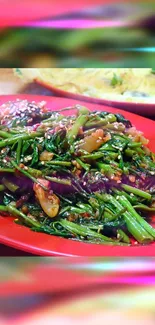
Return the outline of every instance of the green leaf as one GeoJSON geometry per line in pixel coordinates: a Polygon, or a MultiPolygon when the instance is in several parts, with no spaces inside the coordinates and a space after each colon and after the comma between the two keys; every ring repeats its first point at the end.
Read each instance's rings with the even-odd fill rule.
{"type": "Polygon", "coordinates": [[[28,140],[30,141],[27,140],[23,142],[25,143],[24,144],[22,150],[22,155],[24,155],[30,147],[33,142],[33,140],[28,140]]]}
{"type": "Polygon", "coordinates": [[[34,141],[33,150],[32,161],[30,166],[34,166],[38,161],[39,159],[39,155],[38,144],[35,142],[34,141]]]}
{"type": "Polygon", "coordinates": [[[111,85],[114,86],[118,85],[122,85],[122,84],[123,81],[121,77],[116,75],[116,72],[115,74],[114,72],[113,77],[111,81],[111,85]]]}

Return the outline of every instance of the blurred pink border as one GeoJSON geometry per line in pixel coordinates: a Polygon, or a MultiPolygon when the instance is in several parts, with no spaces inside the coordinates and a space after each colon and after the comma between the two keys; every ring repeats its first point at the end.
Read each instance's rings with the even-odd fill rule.
{"type": "Polygon", "coordinates": [[[28,22],[21,24],[17,22],[15,25],[16,26],[28,27],[39,28],[43,28],[69,29],[82,29],[101,28],[107,28],[118,27],[127,26],[129,25],[128,22],[121,20],[94,20],[76,19],[64,20],[66,19],[62,20],[57,20],[51,21],[53,20],[46,21],[28,22]]]}

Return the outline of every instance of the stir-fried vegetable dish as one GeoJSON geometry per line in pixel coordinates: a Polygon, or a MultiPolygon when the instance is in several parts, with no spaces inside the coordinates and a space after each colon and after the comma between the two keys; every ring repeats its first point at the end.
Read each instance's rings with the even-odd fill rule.
{"type": "Polygon", "coordinates": [[[63,108],[58,111],[51,111],[46,106],[45,102],[38,103],[25,100],[19,100],[1,105],[0,111],[0,213],[6,218],[9,214],[15,217],[15,222],[29,227],[35,231],[79,241],[109,245],[134,245],[152,243],[155,239],[155,230],[151,225],[151,215],[155,210],[155,155],[148,147],[148,141],[124,116],[103,111],[90,111],[85,107],[77,105],[71,108],[63,108]],[[70,115],[70,109],[75,111],[74,115],[70,115]]]}
{"type": "Polygon", "coordinates": [[[70,93],[79,95],[83,95],[87,97],[92,97],[100,99],[106,99],[112,101],[147,103],[155,103],[155,70],[150,68],[145,68],[141,69],[137,68],[114,68],[110,69],[106,68],[82,68],[78,69],[74,68],[60,68],[54,69],[50,68],[44,69],[33,69],[16,69],[15,73],[23,79],[31,81],[33,80],[37,81],[47,87],[53,87],[61,91],[65,91],[70,93]]]}

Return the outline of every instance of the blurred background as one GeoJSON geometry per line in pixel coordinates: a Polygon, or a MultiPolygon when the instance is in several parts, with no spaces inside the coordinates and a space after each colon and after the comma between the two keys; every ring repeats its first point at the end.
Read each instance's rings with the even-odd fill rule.
{"type": "Polygon", "coordinates": [[[49,324],[53,322],[57,324],[89,324],[98,325],[104,322],[109,325],[119,322],[129,325],[153,325],[155,318],[154,310],[155,308],[155,262],[154,258],[150,259],[145,258],[141,259],[120,259],[116,258],[108,259],[94,259],[43,258],[39,257],[31,259],[30,257],[24,258],[1,258],[0,265],[0,324],[32,325],[49,324]]]}
{"type": "Polygon", "coordinates": [[[57,2],[52,0],[52,4],[48,1],[44,1],[44,6],[41,0],[31,2],[31,10],[27,10],[31,1],[23,1],[15,0],[11,2],[1,0],[0,27],[0,67],[87,67],[131,67],[135,68],[142,67],[154,67],[155,43],[155,2],[150,0],[146,1],[119,1],[113,0],[79,1],[75,4],[70,1],[59,1],[59,7],[57,2]]]}
{"type": "MultiPolygon", "coordinates": [[[[155,1],[128,1],[80,0],[76,2],[67,0],[61,1],[37,0],[0,0],[0,68],[29,67],[112,67],[128,67],[139,68],[148,67],[155,68],[155,1]]],[[[16,258],[6,257],[0,259],[0,325],[35,325],[56,323],[66,325],[74,324],[97,325],[103,323],[110,325],[120,321],[126,325],[155,325],[155,259],[95,259],[74,259],[30,257],[20,257],[20,255],[16,258]]],[[[11,92],[19,92],[18,79],[15,87],[10,70],[1,71],[1,94],[6,88],[6,73],[11,92]]],[[[1,247],[4,256],[18,254],[1,247]]],[[[37,93],[32,84],[25,92],[37,93]]],[[[41,89],[37,89],[40,94],[41,89]]]]}

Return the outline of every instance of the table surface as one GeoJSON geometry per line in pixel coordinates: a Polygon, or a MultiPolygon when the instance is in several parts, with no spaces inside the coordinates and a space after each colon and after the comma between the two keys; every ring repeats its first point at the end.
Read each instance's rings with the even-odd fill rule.
{"type": "Polygon", "coordinates": [[[34,83],[27,83],[23,81],[23,80],[16,76],[14,74],[12,69],[7,69],[0,68],[0,95],[22,94],[27,94],[44,95],[51,96],[54,94],[49,90],[45,89],[45,88],[38,85],[34,83]]]}
{"type": "MultiPolygon", "coordinates": [[[[37,95],[54,96],[54,95],[51,91],[44,88],[34,83],[28,84],[24,83],[22,80],[15,76],[14,77],[13,70],[11,69],[0,69],[0,95],[21,94],[33,94],[37,95]]],[[[0,256],[33,256],[35,255],[11,248],[4,245],[0,245],[0,256]]]]}

